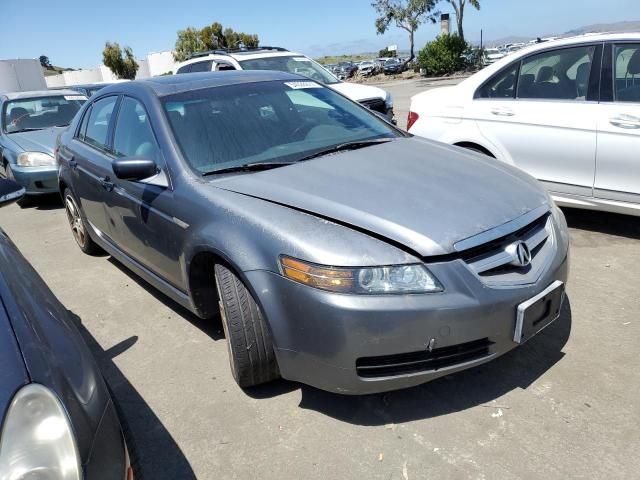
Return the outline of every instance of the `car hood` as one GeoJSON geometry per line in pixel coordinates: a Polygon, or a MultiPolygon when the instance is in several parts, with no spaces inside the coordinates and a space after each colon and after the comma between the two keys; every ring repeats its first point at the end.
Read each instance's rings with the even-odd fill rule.
{"type": "Polygon", "coordinates": [[[386,94],[385,90],[373,86],[344,82],[333,84],[330,87],[354,101],[359,101],[376,98],[386,99],[386,94]]]}
{"type": "Polygon", "coordinates": [[[47,153],[53,155],[56,139],[60,132],[64,130],[67,127],[54,127],[45,129],[8,134],[9,136],[23,151],[34,151],[47,153]]]}
{"type": "Polygon", "coordinates": [[[539,184],[530,176],[514,168],[490,158],[454,147],[413,137],[352,151],[343,152],[288,166],[260,172],[230,176],[211,181],[217,187],[283,205],[326,218],[405,246],[421,256],[437,256],[455,252],[454,245],[458,242],[504,224],[548,203],[547,196],[539,184]]]}

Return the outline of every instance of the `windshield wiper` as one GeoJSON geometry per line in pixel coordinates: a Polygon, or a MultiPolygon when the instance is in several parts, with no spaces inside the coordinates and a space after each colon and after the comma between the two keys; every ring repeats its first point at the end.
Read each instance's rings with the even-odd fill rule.
{"type": "Polygon", "coordinates": [[[246,172],[266,170],[283,166],[290,165],[296,162],[254,162],[220,169],[207,172],[203,173],[202,176],[207,176],[224,173],[237,172],[246,172]]]}
{"type": "Polygon", "coordinates": [[[383,138],[377,139],[364,140],[349,142],[337,145],[303,157],[297,161],[304,161],[330,154],[343,151],[354,150],[374,145],[387,143],[393,140],[390,138],[383,138]]]}
{"type": "Polygon", "coordinates": [[[32,131],[42,130],[44,128],[23,128],[21,129],[9,132],[6,134],[17,133],[32,131]]]}

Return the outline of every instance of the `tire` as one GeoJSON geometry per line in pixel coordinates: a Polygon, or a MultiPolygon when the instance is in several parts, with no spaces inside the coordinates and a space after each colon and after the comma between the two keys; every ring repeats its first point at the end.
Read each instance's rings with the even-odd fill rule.
{"type": "Polygon", "coordinates": [[[251,294],[237,276],[224,266],[219,264],[214,267],[223,326],[227,342],[230,364],[233,377],[241,388],[246,388],[269,382],[280,377],[270,332],[263,315],[251,294]]]}
{"type": "Polygon", "coordinates": [[[64,191],[63,196],[65,211],[75,240],[80,249],[86,254],[94,256],[104,254],[102,248],[95,243],[91,237],[76,200],[70,189],[66,188],[64,191]]]}

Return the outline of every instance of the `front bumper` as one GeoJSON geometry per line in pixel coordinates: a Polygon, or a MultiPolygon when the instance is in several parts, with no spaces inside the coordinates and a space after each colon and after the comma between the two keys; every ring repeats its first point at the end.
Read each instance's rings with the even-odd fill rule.
{"type": "Polygon", "coordinates": [[[254,271],[245,273],[270,324],[281,375],[287,379],[297,381],[330,391],[346,394],[367,394],[414,386],[491,360],[518,346],[513,340],[517,306],[541,292],[556,280],[566,282],[568,274],[568,251],[566,243],[560,243],[552,262],[535,283],[511,288],[489,288],[470,272],[463,260],[428,265],[430,269],[446,288],[442,293],[421,295],[363,296],[336,294],[307,287],[268,271],[254,271]],[[483,341],[487,351],[479,358],[468,357],[459,363],[412,373],[370,378],[362,375],[355,366],[361,360],[425,352],[431,343],[431,347],[451,350],[463,345],[472,345],[483,341]]]}
{"type": "Polygon", "coordinates": [[[11,171],[13,174],[15,181],[25,188],[27,195],[34,195],[56,193],[58,192],[58,175],[56,166],[40,167],[22,167],[15,165],[11,165],[11,171]]]}

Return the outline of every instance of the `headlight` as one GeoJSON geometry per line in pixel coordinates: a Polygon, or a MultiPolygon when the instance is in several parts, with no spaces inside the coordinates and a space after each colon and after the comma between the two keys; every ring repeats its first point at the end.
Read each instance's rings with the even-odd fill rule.
{"type": "Polygon", "coordinates": [[[388,110],[389,109],[393,108],[394,104],[392,95],[388,92],[386,92],[385,103],[385,104],[388,110]]]}
{"type": "Polygon", "coordinates": [[[0,480],[17,480],[31,478],[58,480],[79,480],[81,476],[81,467],[78,452],[67,415],[59,400],[50,390],[39,384],[29,384],[18,391],[11,403],[7,412],[0,440],[0,480]]]}
{"type": "Polygon", "coordinates": [[[17,160],[17,166],[29,167],[56,166],[56,161],[54,157],[46,153],[40,152],[23,152],[18,155],[17,160]]]}
{"type": "Polygon", "coordinates": [[[379,294],[426,293],[441,292],[443,288],[436,278],[421,264],[349,268],[321,266],[282,256],[281,261],[282,271],[284,276],[294,281],[320,289],[341,293],[364,294],[379,294]]]}

